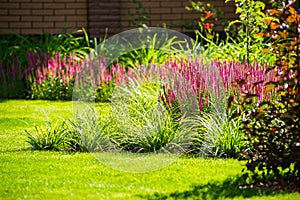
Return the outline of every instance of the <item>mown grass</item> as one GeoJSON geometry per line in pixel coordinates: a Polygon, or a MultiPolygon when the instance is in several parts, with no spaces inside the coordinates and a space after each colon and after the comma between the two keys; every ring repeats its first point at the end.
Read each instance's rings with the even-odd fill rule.
{"type": "MultiPolygon", "coordinates": [[[[300,194],[281,191],[250,189],[240,189],[237,177],[239,177],[244,163],[233,159],[178,158],[162,169],[146,173],[131,173],[115,170],[97,159],[91,153],[76,153],[41,151],[34,151],[27,149],[26,137],[23,133],[23,129],[29,129],[35,125],[42,125],[47,121],[47,117],[53,120],[60,117],[67,118],[72,116],[72,102],[29,101],[11,100],[9,101],[0,101],[0,199],[290,199],[300,199],[300,194]]],[[[107,104],[98,104],[99,111],[106,112],[107,104]]]]}

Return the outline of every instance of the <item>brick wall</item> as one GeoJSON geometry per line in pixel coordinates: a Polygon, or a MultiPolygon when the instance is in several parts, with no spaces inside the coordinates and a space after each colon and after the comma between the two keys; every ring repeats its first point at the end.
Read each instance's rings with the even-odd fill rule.
{"type": "Polygon", "coordinates": [[[121,31],[120,22],[121,18],[120,14],[121,4],[120,0],[88,0],[88,28],[89,34],[93,37],[98,36],[96,37],[102,36],[106,34],[106,27],[108,30],[110,35],[118,33],[121,31]]]}
{"type": "MultiPolygon", "coordinates": [[[[129,21],[139,18],[136,13],[137,4],[133,3],[132,0],[89,0],[88,13],[88,29],[92,36],[103,36],[105,33],[105,27],[107,27],[109,31],[109,35],[113,34],[136,27],[136,26],[129,21]]],[[[150,22],[149,26],[165,26],[178,31],[185,32],[190,32],[193,30],[186,28],[196,24],[199,20],[199,13],[187,11],[184,7],[190,5],[189,0],[138,0],[142,5],[149,17],[150,22]]],[[[214,5],[225,13],[225,17],[230,20],[236,19],[234,2],[224,3],[225,0],[203,0],[214,5]]],[[[221,27],[217,27],[217,30],[222,30],[221,27]]],[[[141,12],[144,9],[140,9],[141,12]]]]}
{"type": "Polygon", "coordinates": [[[87,27],[87,0],[0,0],[0,34],[10,34],[8,33],[26,34],[61,33],[64,28],[68,32],[87,27]]]}
{"type": "MultiPolygon", "coordinates": [[[[130,0],[0,0],[0,34],[16,33],[21,34],[25,34],[60,33],[64,27],[67,32],[79,29],[83,27],[87,29],[91,37],[100,37],[104,35],[107,27],[110,35],[136,27],[131,23],[129,19],[136,19],[136,10],[137,5],[130,0]]],[[[150,20],[150,26],[160,26],[165,25],[170,28],[184,32],[193,31],[186,28],[186,27],[197,23],[200,14],[189,12],[184,7],[190,4],[188,0],[139,0],[145,8],[150,20]]],[[[225,5],[224,0],[204,0],[214,5],[223,11],[228,19],[232,19],[236,18],[234,5],[232,2],[225,5]]]]}
{"type": "MultiPolygon", "coordinates": [[[[186,28],[196,24],[199,20],[199,13],[195,12],[188,11],[184,8],[190,5],[189,0],[139,0],[142,4],[146,11],[151,21],[149,26],[160,26],[165,25],[173,29],[184,32],[191,31],[191,30],[186,28]]],[[[137,6],[136,4],[132,3],[132,0],[121,0],[121,20],[122,30],[125,30],[129,28],[133,28],[132,24],[128,20],[128,11],[132,14],[131,19],[136,19],[137,17],[135,10],[137,6]]],[[[202,0],[203,2],[207,2],[213,4],[216,8],[221,10],[225,13],[225,17],[230,20],[236,19],[235,9],[234,2],[230,2],[225,5],[225,0],[202,0]]],[[[217,30],[222,30],[219,26],[217,30]]]]}

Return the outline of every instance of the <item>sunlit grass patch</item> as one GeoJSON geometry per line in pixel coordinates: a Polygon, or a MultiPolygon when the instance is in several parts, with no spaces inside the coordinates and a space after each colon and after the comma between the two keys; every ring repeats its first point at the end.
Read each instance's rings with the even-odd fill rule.
{"type": "MultiPolygon", "coordinates": [[[[266,199],[282,199],[291,200],[300,198],[300,194],[277,191],[261,190],[253,188],[243,189],[239,188],[239,179],[245,163],[232,159],[221,159],[186,157],[178,158],[161,168],[147,173],[132,173],[117,169],[110,165],[114,161],[121,167],[132,167],[128,170],[138,169],[142,166],[146,168],[158,161],[167,161],[168,154],[158,155],[154,154],[145,158],[130,154],[121,154],[99,153],[103,160],[108,162],[101,162],[90,153],[78,153],[47,151],[34,151],[26,149],[26,137],[22,132],[24,128],[28,129],[35,124],[44,124],[46,115],[41,115],[38,108],[47,110],[49,118],[53,120],[60,116],[70,117],[69,111],[72,107],[72,102],[24,101],[8,101],[0,103],[0,128],[4,134],[0,133],[0,199],[266,199]],[[139,165],[125,165],[128,159],[135,161],[142,161],[139,165]],[[29,122],[27,126],[16,123],[20,118],[29,122]]],[[[104,104],[98,107],[103,111],[107,109],[104,104]]]]}

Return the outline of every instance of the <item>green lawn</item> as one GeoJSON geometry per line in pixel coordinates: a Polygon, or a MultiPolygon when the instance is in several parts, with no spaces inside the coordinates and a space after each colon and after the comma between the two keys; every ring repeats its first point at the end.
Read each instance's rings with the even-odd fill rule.
{"type": "MultiPolygon", "coordinates": [[[[300,193],[274,192],[274,191],[251,189],[240,189],[236,177],[240,176],[244,163],[231,159],[179,158],[162,169],[146,173],[129,173],[116,170],[102,163],[90,153],[79,153],[32,151],[27,149],[26,137],[23,133],[23,129],[29,129],[36,125],[42,125],[48,118],[53,119],[61,117],[66,118],[72,116],[72,102],[29,101],[11,100],[10,101],[0,101],[0,199],[284,199],[288,200],[295,199],[300,199],[300,193]]],[[[101,103],[98,107],[100,111],[107,109],[107,105],[101,103]]]]}

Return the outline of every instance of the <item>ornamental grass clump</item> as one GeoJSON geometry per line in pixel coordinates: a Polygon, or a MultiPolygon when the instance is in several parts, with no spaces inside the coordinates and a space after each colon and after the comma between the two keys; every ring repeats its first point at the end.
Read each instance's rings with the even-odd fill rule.
{"type": "Polygon", "coordinates": [[[148,66],[139,66],[133,70],[128,70],[128,74],[124,78],[116,87],[112,96],[112,103],[113,119],[116,131],[109,135],[113,142],[122,151],[138,152],[143,153],[156,152],[165,153],[170,151],[174,152],[180,149],[180,136],[178,130],[178,124],[171,114],[164,106],[160,98],[166,85],[170,86],[174,83],[173,74],[166,69],[158,65],[152,64],[148,66]]]}
{"type": "Polygon", "coordinates": [[[67,144],[67,134],[68,132],[64,122],[65,121],[61,122],[58,121],[54,123],[50,121],[48,121],[45,125],[45,127],[41,127],[37,126],[34,127],[35,130],[33,132],[29,130],[25,130],[25,134],[27,135],[27,143],[29,143],[31,148],[35,150],[56,150],[54,151],[64,150],[67,144]]]}

